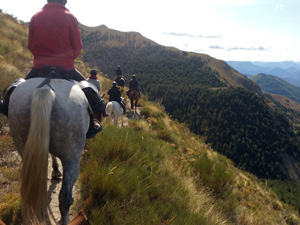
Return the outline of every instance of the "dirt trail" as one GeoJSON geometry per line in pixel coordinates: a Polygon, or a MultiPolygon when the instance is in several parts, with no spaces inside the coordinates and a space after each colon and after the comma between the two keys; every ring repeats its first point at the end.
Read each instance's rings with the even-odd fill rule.
{"type": "Polygon", "coordinates": [[[128,126],[128,121],[130,120],[134,120],[141,119],[140,111],[140,107],[137,107],[136,110],[136,112],[131,111],[127,112],[126,111],[126,115],[124,115],[123,122],[124,122],[124,126],[128,126]]]}
{"type": "MultiPolygon", "coordinates": [[[[61,217],[60,215],[58,198],[59,192],[61,188],[62,180],[60,179],[51,179],[51,174],[53,170],[52,167],[52,160],[50,155],[49,154],[48,161],[48,195],[50,202],[50,209],[48,210],[50,219],[52,225],[56,225],[59,224],[59,221],[61,217]]],[[[127,112],[123,119],[124,121],[124,126],[128,126],[128,121],[131,120],[141,119],[140,112],[140,107],[137,107],[136,112],[127,112]]],[[[73,188],[73,198],[75,203],[78,200],[80,192],[78,183],[78,179],[73,188]]],[[[72,204],[70,210],[70,221],[76,216],[78,212],[74,210],[74,204],[72,204]]],[[[62,166],[60,161],[58,158],[59,168],[62,173],[62,166]]],[[[120,122],[119,125],[121,125],[120,122]]]]}

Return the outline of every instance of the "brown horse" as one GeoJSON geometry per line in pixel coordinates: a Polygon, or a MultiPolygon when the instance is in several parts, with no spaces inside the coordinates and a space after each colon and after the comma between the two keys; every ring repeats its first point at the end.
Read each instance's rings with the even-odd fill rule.
{"type": "Polygon", "coordinates": [[[128,90],[127,93],[128,98],[130,99],[131,109],[132,111],[134,108],[134,112],[136,112],[136,107],[138,103],[139,98],[139,94],[138,90],[128,90]],[[133,103],[134,101],[134,105],[133,103]]]}

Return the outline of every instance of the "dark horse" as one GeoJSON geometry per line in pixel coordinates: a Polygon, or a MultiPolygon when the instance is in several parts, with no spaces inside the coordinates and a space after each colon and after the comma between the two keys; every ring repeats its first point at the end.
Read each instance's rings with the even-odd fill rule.
{"type": "Polygon", "coordinates": [[[130,99],[131,109],[132,111],[134,108],[134,112],[136,112],[136,107],[138,103],[139,98],[139,94],[138,90],[128,90],[127,93],[128,98],[130,99]],[[133,103],[134,101],[134,105],[133,103]]]}

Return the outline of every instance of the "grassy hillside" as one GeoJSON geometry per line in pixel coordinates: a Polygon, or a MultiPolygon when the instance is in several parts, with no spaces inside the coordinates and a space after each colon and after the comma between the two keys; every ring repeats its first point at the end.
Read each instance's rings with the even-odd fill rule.
{"type": "Polygon", "coordinates": [[[28,26],[22,22],[18,22],[11,16],[0,12],[0,34],[1,32],[0,41],[0,80],[1,78],[0,88],[1,94],[7,84],[13,82],[16,78],[23,77],[29,71],[31,67],[33,62],[31,54],[27,48],[28,26]]]}
{"type": "MultiPolygon", "coordinates": [[[[105,124],[102,132],[87,142],[86,149],[81,160],[80,171],[80,180],[81,199],[75,202],[78,209],[83,209],[92,224],[187,224],[207,224],[211,225],[230,224],[258,225],[275,224],[300,224],[300,219],[297,211],[290,206],[280,201],[276,194],[267,187],[267,183],[263,183],[254,176],[244,171],[237,169],[230,160],[214,151],[209,145],[205,144],[202,138],[193,134],[183,125],[170,119],[159,104],[145,101],[141,112],[143,119],[129,121],[129,126],[122,128],[105,124]]],[[[14,192],[4,192],[0,198],[0,217],[8,224],[17,224],[12,222],[18,219],[19,202],[18,189],[14,192]]],[[[15,173],[10,164],[1,163],[0,172],[8,185],[11,181],[18,182],[18,168],[15,173]]],[[[102,78],[105,87],[111,82],[102,78]]],[[[4,144],[4,138],[0,139],[4,144]]]]}
{"type": "Polygon", "coordinates": [[[186,92],[186,89],[180,90],[177,96],[174,92],[169,91],[162,102],[165,106],[167,111],[172,113],[172,116],[181,122],[185,122],[196,133],[207,137],[207,143],[211,143],[214,149],[230,158],[238,166],[262,178],[271,178],[284,179],[290,175],[283,169],[283,164],[282,156],[285,154],[292,155],[299,160],[299,143],[294,133],[290,130],[291,126],[290,121],[281,113],[271,110],[263,98],[242,88],[236,88],[230,87],[216,90],[199,89],[186,92]],[[172,102],[170,97],[174,96],[172,102]],[[180,97],[185,96],[186,98],[180,97]]]}
{"type": "Polygon", "coordinates": [[[145,119],[129,122],[129,127],[122,128],[106,125],[102,133],[94,139],[89,141],[81,165],[82,172],[80,176],[82,196],[81,200],[78,204],[85,207],[85,211],[93,224],[231,224],[299,224],[298,213],[288,206],[279,201],[276,195],[267,188],[266,183],[262,183],[255,177],[234,167],[233,163],[225,157],[217,153],[202,141],[200,137],[196,136],[181,124],[173,121],[163,112],[163,108],[157,104],[145,102],[141,112],[145,119]]]}
{"type": "MultiPolygon", "coordinates": [[[[160,104],[146,101],[146,95],[144,101],[141,112],[143,119],[129,121],[129,126],[122,128],[105,124],[102,132],[93,139],[88,141],[81,162],[80,174],[81,198],[76,204],[78,208],[84,208],[92,224],[212,224],[218,225],[223,224],[263,225],[268,224],[300,224],[300,219],[298,213],[297,196],[293,196],[294,202],[290,201],[291,197],[285,194],[290,192],[284,190],[277,185],[278,195],[295,206],[297,210],[281,201],[268,187],[268,182],[261,182],[254,176],[235,167],[233,162],[224,156],[219,154],[205,142],[205,138],[194,134],[185,125],[171,119],[160,104]]],[[[18,224],[20,203],[19,194],[19,165],[11,138],[1,123],[0,144],[0,218],[8,224],[18,224]]],[[[32,62],[32,57],[26,48],[26,38],[26,25],[18,23],[15,19],[8,15],[0,14],[0,28],[9,32],[7,26],[25,31],[17,37],[23,37],[25,42],[17,41],[7,38],[6,41],[10,47],[1,58],[0,65],[6,72],[11,68],[20,72],[15,78],[24,77],[32,62]],[[21,53],[17,55],[18,49],[21,53]],[[11,55],[11,59],[6,58],[11,55]]],[[[90,69],[80,58],[76,62],[76,67],[87,76],[90,69]]],[[[104,94],[111,85],[111,80],[107,80],[102,73],[100,79],[104,94]]],[[[4,87],[11,82],[4,75],[0,80],[4,87]]],[[[203,74],[209,80],[208,74],[214,74],[213,70],[203,74]]],[[[0,119],[7,122],[5,117],[0,114],[0,119]]],[[[289,190],[299,189],[295,185],[289,190]]]]}
{"type": "Polygon", "coordinates": [[[262,90],[270,93],[279,95],[284,96],[290,99],[299,103],[300,103],[300,87],[295,86],[275,76],[271,75],[261,74],[256,74],[258,75],[251,76],[248,78],[258,83],[260,87],[262,90]]]}

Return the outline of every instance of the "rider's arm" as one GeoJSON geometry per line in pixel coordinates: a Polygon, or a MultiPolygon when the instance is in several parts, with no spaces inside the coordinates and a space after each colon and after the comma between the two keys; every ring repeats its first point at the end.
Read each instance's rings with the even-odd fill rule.
{"type": "Polygon", "coordinates": [[[28,48],[33,54],[33,21],[31,21],[29,25],[29,29],[28,44],[28,48]]]}
{"type": "Polygon", "coordinates": [[[72,17],[70,23],[70,36],[73,50],[74,58],[75,60],[79,55],[81,51],[82,47],[82,45],[81,34],[78,26],[78,22],[76,18],[74,17],[72,17]]]}

